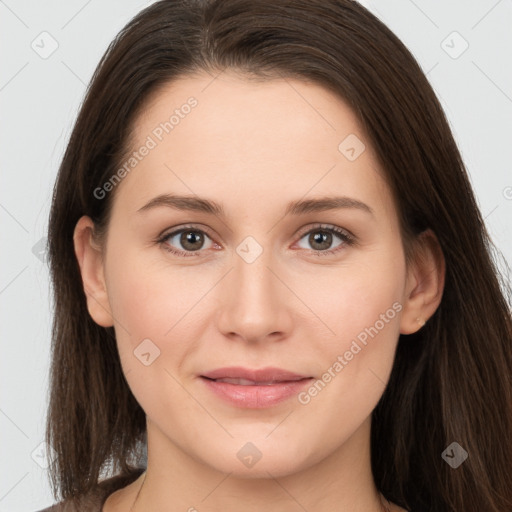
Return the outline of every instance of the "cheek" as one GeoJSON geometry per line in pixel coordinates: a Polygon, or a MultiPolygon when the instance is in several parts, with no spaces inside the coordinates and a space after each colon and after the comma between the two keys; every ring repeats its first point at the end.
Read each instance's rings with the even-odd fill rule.
{"type": "Polygon", "coordinates": [[[174,372],[169,362],[179,364],[193,347],[183,341],[184,332],[193,333],[193,314],[188,314],[192,307],[200,298],[200,290],[195,287],[185,285],[178,272],[168,269],[157,269],[136,253],[119,255],[112,251],[110,261],[119,263],[111,264],[108,270],[108,292],[113,316],[115,320],[115,328],[118,350],[124,372],[135,395],[143,403],[147,403],[148,397],[139,394],[151,394],[162,386],[162,380],[168,387],[168,395],[173,396],[172,384],[164,369],[174,372]]]}
{"type": "Polygon", "coordinates": [[[131,256],[125,255],[119,259],[120,264],[111,265],[108,274],[108,292],[114,318],[120,326],[120,332],[129,332],[132,343],[136,344],[140,339],[153,337],[160,340],[164,339],[171,329],[184,318],[193,305],[197,302],[204,293],[203,286],[197,286],[197,279],[189,272],[163,265],[160,261],[156,264],[135,253],[131,256]]]}
{"type": "Polygon", "coordinates": [[[308,304],[329,328],[329,332],[315,333],[315,350],[312,359],[318,362],[316,375],[317,380],[298,397],[303,406],[304,422],[312,415],[326,418],[323,434],[327,437],[332,434],[332,429],[346,434],[356,429],[371,412],[381,397],[393,365],[394,356],[399,333],[400,316],[403,284],[405,277],[404,263],[399,254],[376,254],[369,260],[337,270],[334,275],[316,280],[317,292],[310,296],[312,302],[308,304]]]}
{"type": "Polygon", "coordinates": [[[358,338],[364,342],[369,330],[375,335],[375,327],[381,336],[395,338],[399,331],[399,324],[402,296],[405,279],[405,266],[400,254],[379,252],[363,261],[335,269],[331,274],[318,275],[314,281],[313,293],[309,293],[309,306],[323,322],[328,332],[324,339],[326,348],[334,350],[348,349],[351,341],[358,338]]]}
{"type": "Polygon", "coordinates": [[[182,388],[173,377],[178,377],[178,369],[194,347],[189,341],[194,338],[193,314],[187,314],[201,296],[201,291],[191,286],[184,286],[177,272],[166,270],[158,270],[147,265],[138,265],[135,258],[124,257],[121,264],[112,266],[109,273],[109,297],[115,322],[117,346],[123,370],[129,386],[136,399],[146,412],[156,416],[161,407],[169,416],[169,421],[178,421],[179,416],[188,414],[191,406],[184,393],[182,388]]]}

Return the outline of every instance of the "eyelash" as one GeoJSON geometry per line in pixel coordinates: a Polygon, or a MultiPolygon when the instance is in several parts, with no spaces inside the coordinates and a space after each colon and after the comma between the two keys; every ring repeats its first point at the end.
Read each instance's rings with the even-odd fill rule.
{"type": "MultiPolygon", "coordinates": [[[[300,241],[304,236],[316,231],[319,232],[327,232],[338,236],[344,243],[335,248],[322,251],[311,249],[310,251],[317,256],[323,256],[332,254],[342,250],[344,246],[353,246],[356,242],[355,237],[347,231],[335,226],[323,225],[319,224],[302,233],[299,239],[300,241]]],[[[184,251],[173,249],[166,243],[169,239],[178,234],[188,231],[193,231],[207,235],[211,240],[212,238],[207,231],[197,228],[192,225],[188,226],[184,226],[177,230],[165,234],[158,238],[155,242],[162,246],[167,251],[177,256],[190,257],[195,256],[199,256],[202,250],[194,251],[184,251]]]]}

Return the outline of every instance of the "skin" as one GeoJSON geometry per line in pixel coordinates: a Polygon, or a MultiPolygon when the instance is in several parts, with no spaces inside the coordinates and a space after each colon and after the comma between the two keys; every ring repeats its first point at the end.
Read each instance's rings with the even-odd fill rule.
{"type": "MultiPolygon", "coordinates": [[[[135,123],[133,151],[140,147],[156,127],[193,95],[199,104],[117,185],[107,239],[101,248],[91,237],[93,222],[84,215],[76,225],[74,241],[91,317],[101,326],[114,326],[123,369],[132,392],[147,414],[148,469],[137,481],[109,496],[104,512],[129,511],[146,477],[133,511],[231,511],[243,509],[249,512],[335,511],[369,512],[382,510],[370,466],[370,420],[391,373],[399,334],[412,334],[437,310],[444,283],[444,261],[434,234],[429,232],[417,242],[417,257],[406,267],[396,208],[370,142],[347,103],[318,85],[295,80],[253,81],[227,70],[214,80],[210,74],[189,75],[167,85],[152,96],[135,123]],[[401,309],[306,406],[295,397],[265,409],[241,409],[228,404],[209,392],[199,375],[215,368],[234,365],[255,368],[275,366],[320,379],[363,330],[376,322],[396,302],[401,309]],[[138,212],[149,200],[162,193],[196,196],[222,203],[227,217],[193,211],[182,211],[164,206],[138,212]],[[284,217],[288,202],[333,195],[348,196],[370,205],[374,215],[352,207],[284,217]],[[190,257],[172,255],[163,246],[185,251],[179,234],[158,245],[156,238],[191,223],[206,232],[203,244],[196,241],[190,257]],[[317,243],[308,236],[321,231],[316,224],[350,230],[358,243],[350,246],[333,233],[331,242],[317,243]],[[337,147],[351,133],[364,142],[366,150],[352,162],[337,147]],[[264,251],[250,264],[235,251],[248,235],[254,238],[264,251]],[[161,354],[146,367],[133,352],[148,337],[160,350],[161,354]],[[263,454],[252,468],[242,464],[236,454],[249,441],[263,454]],[[334,254],[315,254],[319,251],[338,249],[334,254]]],[[[404,510],[392,504],[392,511],[404,510]]]]}

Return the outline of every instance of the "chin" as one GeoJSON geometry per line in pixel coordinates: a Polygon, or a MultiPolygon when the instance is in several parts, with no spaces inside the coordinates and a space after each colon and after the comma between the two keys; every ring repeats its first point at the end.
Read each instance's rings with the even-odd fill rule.
{"type": "Polygon", "coordinates": [[[211,460],[204,460],[209,465],[221,473],[230,473],[232,478],[249,479],[267,479],[273,477],[284,477],[295,473],[315,463],[304,451],[304,446],[285,446],[281,443],[276,446],[269,446],[268,440],[265,446],[263,440],[258,446],[258,441],[253,442],[247,441],[243,443],[237,443],[235,450],[231,447],[222,450],[222,454],[212,454],[211,460]]]}

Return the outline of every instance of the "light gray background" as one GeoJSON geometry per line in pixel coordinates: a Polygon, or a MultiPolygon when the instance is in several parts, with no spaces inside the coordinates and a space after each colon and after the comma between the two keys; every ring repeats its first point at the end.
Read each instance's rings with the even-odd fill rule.
{"type": "MultiPolygon", "coordinates": [[[[2,65],[0,70],[1,142],[0,230],[1,234],[0,271],[1,356],[0,413],[1,449],[0,512],[33,511],[53,503],[42,448],[47,399],[51,314],[52,307],[47,264],[37,245],[45,235],[53,185],[59,164],[88,81],[108,44],[129,19],[150,2],[139,0],[90,0],[46,1],[0,0],[0,48],[2,65]],[[39,54],[52,48],[52,37],[59,47],[46,59],[39,54]],[[39,35],[46,30],[51,36],[39,35]]],[[[512,65],[512,0],[454,0],[444,1],[408,0],[370,0],[362,2],[394,31],[413,53],[426,73],[446,112],[470,174],[480,207],[493,240],[510,265],[512,258],[511,216],[512,212],[512,65]],[[466,40],[469,46],[460,56],[466,40]]]]}

